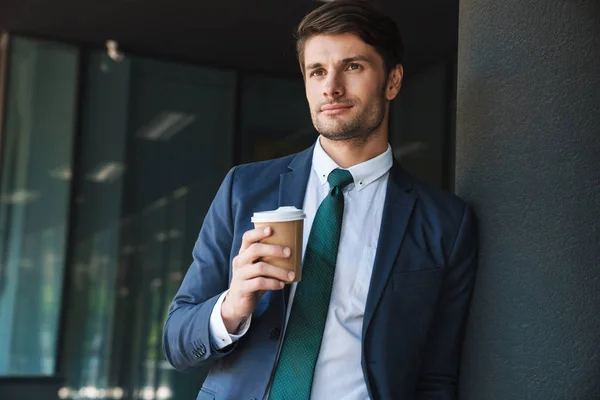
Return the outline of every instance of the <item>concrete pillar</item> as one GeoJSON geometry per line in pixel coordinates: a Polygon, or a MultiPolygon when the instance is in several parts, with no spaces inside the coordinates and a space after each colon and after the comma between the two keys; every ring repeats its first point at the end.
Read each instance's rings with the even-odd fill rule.
{"type": "Polygon", "coordinates": [[[479,217],[481,241],[480,265],[467,331],[461,375],[460,400],[600,400],[600,2],[596,0],[551,1],[537,0],[463,0],[460,5],[457,97],[456,184],[457,193],[473,203],[479,217]]]}

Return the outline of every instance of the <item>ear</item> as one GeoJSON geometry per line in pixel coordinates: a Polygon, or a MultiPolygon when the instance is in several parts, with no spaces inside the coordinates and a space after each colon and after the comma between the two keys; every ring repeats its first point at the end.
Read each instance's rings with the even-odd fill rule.
{"type": "Polygon", "coordinates": [[[401,88],[403,79],[403,74],[404,74],[402,65],[398,64],[396,67],[391,70],[388,77],[386,89],[385,88],[386,100],[390,101],[396,98],[401,88]]]}

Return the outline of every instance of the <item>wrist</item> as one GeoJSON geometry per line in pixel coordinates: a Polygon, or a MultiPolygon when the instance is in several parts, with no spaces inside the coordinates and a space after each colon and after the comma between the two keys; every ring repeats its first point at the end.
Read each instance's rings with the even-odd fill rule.
{"type": "Polygon", "coordinates": [[[221,306],[221,316],[224,324],[229,334],[235,334],[238,330],[239,327],[242,323],[247,317],[243,316],[237,316],[233,311],[230,306],[227,302],[227,298],[226,296],[221,306]]]}

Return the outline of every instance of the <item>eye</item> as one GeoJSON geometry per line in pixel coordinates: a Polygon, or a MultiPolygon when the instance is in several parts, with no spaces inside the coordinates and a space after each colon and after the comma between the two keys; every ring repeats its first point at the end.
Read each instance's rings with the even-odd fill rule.
{"type": "Polygon", "coordinates": [[[349,64],[347,69],[350,70],[360,70],[362,69],[362,65],[356,63],[353,63],[349,64]]]}
{"type": "Polygon", "coordinates": [[[310,77],[315,77],[322,76],[324,75],[324,71],[320,69],[318,69],[313,71],[312,71],[309,76],[310,77]]]}

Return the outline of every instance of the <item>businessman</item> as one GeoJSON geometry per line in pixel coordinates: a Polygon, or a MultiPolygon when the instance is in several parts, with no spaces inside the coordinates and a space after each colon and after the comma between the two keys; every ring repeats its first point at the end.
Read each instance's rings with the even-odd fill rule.
{"type": "Polygon", "coordinates": [[[393,157],[388,140],[389,103],[398,95],[403,81],[402,44],[397,25],[366,2],[358,0],[338,0],[322,6],[304,17],[297,30],[297,51],[312,119],[319,136],[312,147],[300,153],[274,160],[235,167],[228,173],[209,209],[193,251],[193,261],[171,306],[163,331],[163,352],[174,368],[184,370],[211,363],[210,371],[197,399],[341,400],[457,400],[457,379],[461,341],[477,263],[475,222],[471,209],[458,197],[430,187],[407,174],[393,157]],[[272,210],[282,206],[302,207],[306,214],[301,282],[285,285],[295,278],[286,271],[261,261],[261,257],[289,257],[291,249],[260,243],[273,233],[271,229],[253,229],[250,218],[254,212],[272,210]]]}

